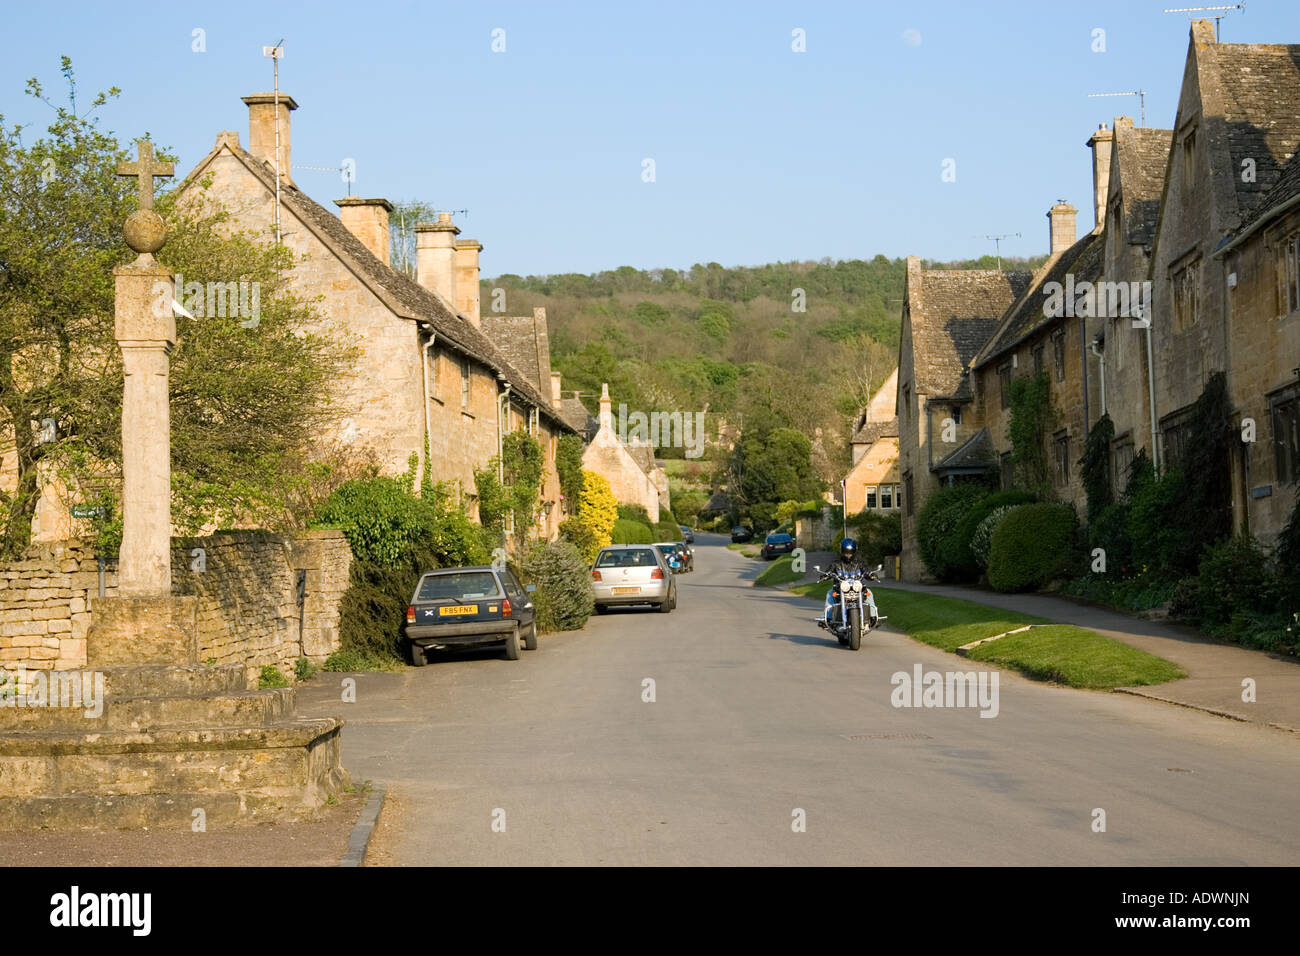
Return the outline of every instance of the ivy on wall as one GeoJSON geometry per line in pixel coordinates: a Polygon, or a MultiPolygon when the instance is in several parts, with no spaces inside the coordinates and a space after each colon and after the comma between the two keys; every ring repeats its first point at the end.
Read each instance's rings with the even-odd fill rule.
{"type": "Polygon", "coordinates": [[[1012,459],[1017,486],[1036,495],[1043,501],[1052,495],[1047,442],[1049,434],[1057,427],[1059,416],[1051,401],[1050,379],[1046,371],[1034,375],[1018,378],[1012,382],[1009,399],[1009,431],[1012,444],[1012,459]]]}

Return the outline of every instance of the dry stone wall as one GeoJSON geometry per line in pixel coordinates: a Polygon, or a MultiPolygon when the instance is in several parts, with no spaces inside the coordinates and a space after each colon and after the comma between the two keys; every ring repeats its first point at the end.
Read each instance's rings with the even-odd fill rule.
{"type": "MultiPolygon", "coordinates": [[[[308,531],[292,537],[250,531],[221,533],[201,538],[173,539],[173,594],[198,597],[200,659],[221,664],[242,664],[254,681],[264,665],[277,666],[291,681],[297,659],[303,656],[319,664],[339,646],[339,605],[348,585],[352,554],[340,531],[308,531]],[[298,594],[300,576],[304,585],[304,598],[300,605],[298,594]]],[[[93,546],[76,540],[38,544],[20,561],[0,564],[0,667],[12,670],[68,670],[86,667],[86,634],[95,602],[101,591],[100,574],[93,546]]],[[[103,595],[117,594],[116,565],[107,563],[103,573],[103,595]]]]}

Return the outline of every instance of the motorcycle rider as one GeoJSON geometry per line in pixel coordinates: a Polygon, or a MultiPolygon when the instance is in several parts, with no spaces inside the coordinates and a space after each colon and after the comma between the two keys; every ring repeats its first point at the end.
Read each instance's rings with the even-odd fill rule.
{"type": "MultiPolygon", "coordinates": [[[[856,540],[845,536],[840,543],[839,558],[828,567],[827,572],[846,574],[859,571],[865,582],[870,572],[858,559],[856,540]]],[[[827,592],[824,619],[823,628],[831,621],[833,616],[839,614],[839,595],[835,583],[827,592]]],[[[867,597],[866,602],[870,626],[874,627],[879,619],[873,597],[867,597]]]]}

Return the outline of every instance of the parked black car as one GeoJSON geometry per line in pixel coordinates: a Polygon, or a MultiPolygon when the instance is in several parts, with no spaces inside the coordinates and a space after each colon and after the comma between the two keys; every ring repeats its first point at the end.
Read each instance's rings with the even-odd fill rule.
{"type": "Polygon", "coordinates": [[[773,533],[767,536],[761,551],[762,557],[766,560],[772,560],[780,554],[792,553],[795,547],[794,537],[787,533],[773,533]]]}
{"type": "Polygon", "coordinates": [[[731,543],[743,543],[751,541],[754,535],[753,529],[743,526],[739,526],[731,528],[731,543]]]}
{"type": "Polygon", "coordinates": [[[434,570],[422,575],[407,610],[404,641],[412,663],[417,666],[426,664],[426,651],[504,642],[506,660],[518,660],[521,644],[531,651],[538,647],[538,636],[535,607],[531,599],[532,586],[525,588],[507,567],[476,566],[434,570]]]}
{"type": "Polygon", "coordinates": [[[688,544],[693,544],[695,540],[694,534],[691,528],[685,525],[679,525],[679,529],[681,530],[683,537],[683,541],[688,544]]]}

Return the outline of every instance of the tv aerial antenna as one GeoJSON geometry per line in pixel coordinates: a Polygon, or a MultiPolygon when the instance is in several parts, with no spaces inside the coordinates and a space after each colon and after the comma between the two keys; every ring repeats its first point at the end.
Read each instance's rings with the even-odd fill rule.
{"type": "Polygon", "coordinates": [[[1000,242],[1005,239],[1022,237],[1020,232],[1013,234],[991,234],[974,237],[994,241],[997,260],[997,269],[1001,272],[1000,249],[1000,242]]]}
{"type": "Polygon", "coordinates": [[[1183,8],[1171,8],[1163,10],[1164,13],[1184,13],[1188,15],[1188,20],[1192,19],[1192,15],[1196,13],[1213,13],[1218,10],[1218,14],[1211,17],[1215,22],[1216,42],[1221,42],[1220,22],[1227,13],[1236,10],[1245,11],[1245,2],[1231,5],[1210,6],[1183,8]]]}
{"type": "Polygon", "coordinates": [[[273,59],[273,102],[274,106],[273,123],[275,131],[275,218],[276,244],[281,245],[281,227],[280,158],[281,154],[279,110],[278,65],[283,55],[283,37],[273,45],[263,47],[263,56],[273,59]]]}
{"type": "Polygon", "coordinates": [[[1125,96],[1130,96],[1137,95],[1140,99],[1140,109],[1141,125],[1145,127],[1145,95],[1147,91],[1143,90],[1108,93],[1100,93],[1086,94],[1090,98],[1125,96]]]}

